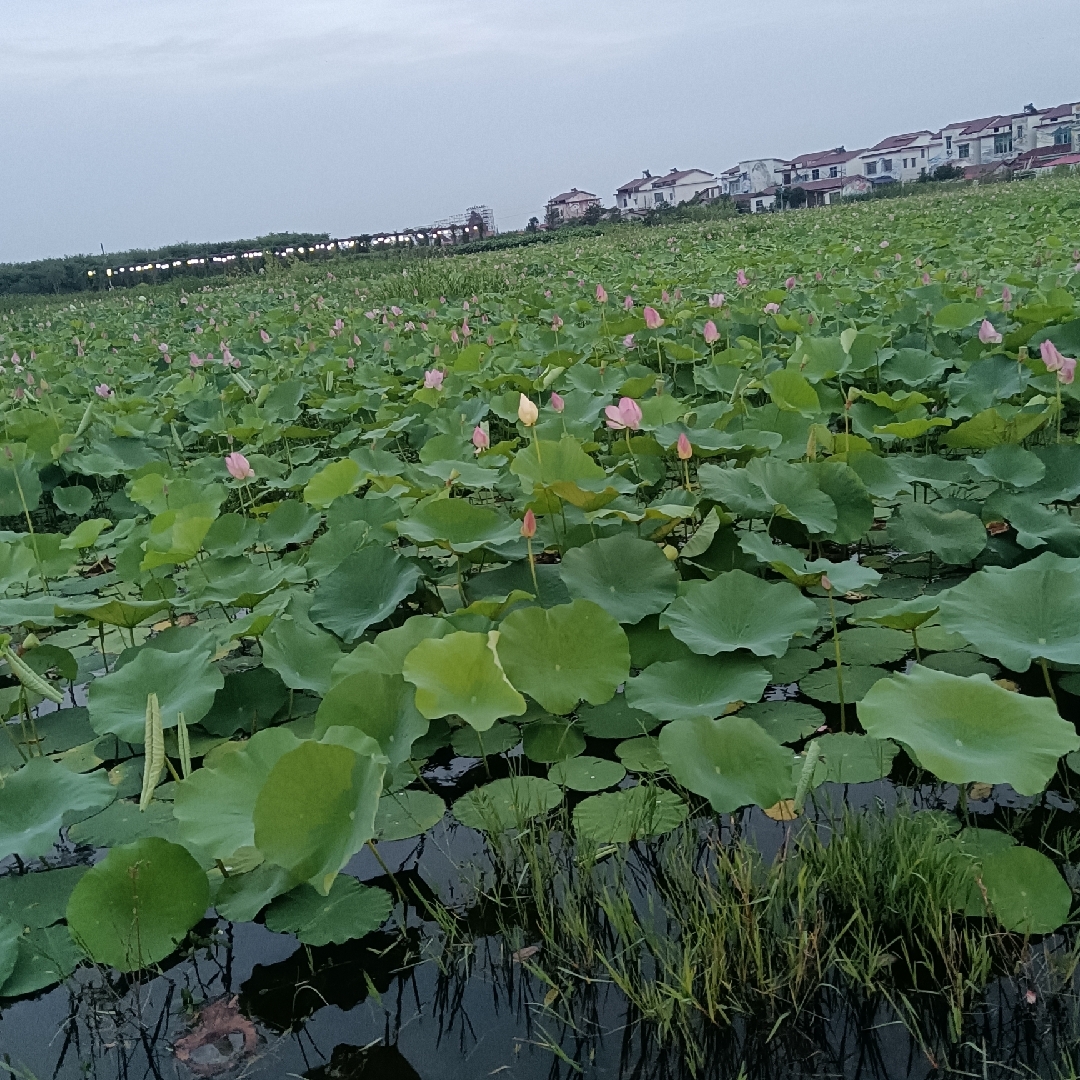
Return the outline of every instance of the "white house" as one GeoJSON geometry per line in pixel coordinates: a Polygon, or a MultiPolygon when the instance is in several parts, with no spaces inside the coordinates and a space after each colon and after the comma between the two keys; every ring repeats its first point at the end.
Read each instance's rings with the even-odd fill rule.
{"type": "Polygon", "coordinates": [[[781,184],[791,184],[792,170],[790,162],[777,158],[746,159],[721,174],[720,180],[722,193],[731,196],[746,194],[763,193],[768,189],[781,184]]]}
{"type": "Polygon", "coordinates": [[[698,195],[708,198],[717,198],[721,193],[721,184],[713,173],[700,169],[678,170],[673,168],[667,175],[655,176],[646,170],[641,177],[630,181],[618,188],[615,194],[617,208],[625,213],[643,212],[657,207],[676,206],[691,200],[698,195]]]}
{"type": "Polygon", "coordinates": [[[858,161],[864,150],[847,151],[845,147],[841,146],[833,149],[799,156],[791,160],[793,182],[814,182],[826,179],[834,179],[846,176],[851,172],[860,173],[858,161]]]}
{"type": "Polygon", "coordinates": [[[876,182],[893,180],[903,182],[909,182],[915,180],[928,171],[932,145],[935,137],[931,131],[922,131],[888,137],[862,153],[849,166],[849,173],[863,175],[876,182]]]}
{"type": "Polygon", "coordinates": [[[600,207],[600,199],[594,194],[575,188],[560,194],[549,200],[546,206],[547,219],[562,222],[580,220],[591,207],[600,207]]]}

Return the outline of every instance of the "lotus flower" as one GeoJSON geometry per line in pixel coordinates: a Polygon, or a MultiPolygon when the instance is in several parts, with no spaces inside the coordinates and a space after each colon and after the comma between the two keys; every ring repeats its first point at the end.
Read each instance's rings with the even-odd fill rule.
{"type": "Polygon", "coordinates": [[[561,414],[564,410],[565,406],[565,402],[561,395],[553,391],[550,396],[550,407],[556,412],[561,414]]]}
{"type": "Polygon", "coordinates": [[[795,276],[789,276],[785,281],[785,288],[789,290],[789,291],[794,288],[797,282],[795,276]]]}
{"type": "Polygon", "coordinates": [[[471,335],[472,331],[468,323],[467,317],[462,322],[461,332],[463,336],[467,338],[471,335]]]}
{"type": "Polygon", "coordinates": [[[402,315],[402,309],[397,306],[391,306],[391,311],[393,315],[398,316],[402,315]]]}
{"type": "Polygon", "coordinates": [[[669,304],[669,295],[666,290],[662,290],[661,296],[661,300],[664,305],[669,304]]]}
{"type": "Polygon", "coordinates": [[[926,286],[931,284],[931,278],[928,272],[923,272],[921,279],[922,285],[926,286]]]}
{"type": "Polygon", "coordinates": [[[1012,293],[1007,285],[1002,288],[1002,302],[1005,310],[1009,310],[1009,306],[1012,300],[1012,293]]]}
{"type": "Polygon", "coordinates": [[[815,280],[819,282],[823,281],[823,275],[821,271],[815,271],[815,280]]]}
{"type": "Polygon", "coordinates": [[[270,342],[270,336],[264,329],[260,329],[260,336],[263,343],[265,344],[270,342]]]}
{"type": "Polygon", "coordinates": [[[632,333],[626,335],[623,340],[623,344],[626,349],[630,349],[634,348],[634,336],[632,333]]]}
{"type": "Polygon", "coordinates": [[[607,417],[607,426],[613,430],[638,430],[642,417],[642,412],[636,401],[629,397],[622,397],[617,405],[613,405],[605,407],[605,413],[607,417]]]}
{"type": "Polygon", "coordinates": [[[434,368],[425,371],[424,380],[424,389],[430,389],[441,390],[445,376],[445,372],[439,369],[434,368]]]}
{"type": "Polygon", "coordinates": [[[715,293],[710,296],[709,303],[709,307],[718,309],[723,307],[726,299],[724,293],[715,293]]]}
{"type": "Polygon", "coordinates": [[[232,477],[242,482],[252,478],[256,475],[247,458],[242,453],[234,452],[225,457],[226,468],[232,477]]]}
{"type": "Polygon", "coordinates": [[[563,327],[564,323],[557,313],[553,315],[551,323],[552,330],[556,332],[563,327]]]}
{"type": "Polygon", "coordinates": [[[597,302],[602,303],[607,303],[608,296],[602,285],[597,284],[595,293],[597,302]]]}
{"type": "Polygon", "coordinates": [[[533,427],[537,422],[539,414],[537,405],[530,400],[524,393],[519,394],[518,418],[525,427],[533,427]]]}
{"type": "Polygon", "coordinates": [[[523,537],[530,539],[535,536],[537,524],[535,515],[532,509],[527,509],[523,518],[520,531],[523,537]]]}
{"type": "Polygon", "coordinates": [[[346,365],[349,370],[353,370],[355,367],[355,361],[353,357],[348,357],[346,361],[346,365]]]}
{"type": "Polygon", "coordinates": [[[984,294],[984,288],[980,285],[976,287],[975,294],[976,299],[981,299],[984,294]]]}
{"type": "Polygon", "coordinates": [[[107,384],[103,383],[94,387],[94,392],[101,398],[106,400],[112,397],[114,393],[107,384]]]}
{"type": "Polygon", "coordinates": [[[1074,380],[1075,371],[1077,363],[1076,359],[1062,357],[1062,367],[1058,371],[1058,379],[1061,384],[1071,384],[1074,380]]]}
{"type": "Polygon", "coordinates": [[[882,240],[878,246],[883,250],[889,248],[889,240],[882,240]]]}
{"type": "Polygon", "coordinates": [[[656,310],[650,306],[645,306],[643,313],[645,323],[648,329],[655,330],[664,325],[664,321],[656,310]]]}
{"type": "Polygon", "coordinates": [[[830,580],[826,574],[822,574],[820,581],[821,587],[828,591],[832,590],[833,586],[830,580]]]}
{"type": "Polygon", "coordinates": [[[623,305],[626,311],[632,310],[634,303],[633,298],[629,295],[627,295],[624,300],[623,305]]]}
{"type": "Polygon", "coordinates": [[[677,442],[677,453],[680,460],[687,461],[693,456],[693,450],[691,444],[685,432],[679,434],[677,442]]]}
{"type": "Polygon", "coordinates": [[[1057,371],[1061,369],[1064,358],[1051,340],[1047,339],[1042,342],[1040,348],[1040,355],[1046,367],[1049,371],[1057,371]]]}
{"type": "Polygon", "coordinates": [[[189,357],[190,367],[197,368],[203,366],[204,362],[195,352],[191,352],[189,357]]]}
{"type": "Polygon", "coordinates": [[[978,333],[979,340],[984,344],[997,344],[1002,342],[1002,336],[988,319],[984,319],[981,324],[978,333]]]}
{"type": "Polygon", "coordinates": [[[704,325],[704,339],[707,344],[712,345],[719,339],[720,335],[714,322],[710,320],[704,325]]]}
{"type": "Polygon", "coordinates": [[[747,287],[750,283],[744,270],[740,268],[737,271],[736,278],[738,286],[743,287],[747,287]]]}
{"type": "Polygon", "coordinates": [[[778,313],[780,309],[779,303],[771,302],[766,304],[763,310],[765,314],[773,315],[778,313]]]}
{"type": "Polygon", "coordinates": [[[472,434],[472,443],[474,446],[476,455],[490,447],[490,439],[488,434],[481,425],[477,425],[472,434]]]}

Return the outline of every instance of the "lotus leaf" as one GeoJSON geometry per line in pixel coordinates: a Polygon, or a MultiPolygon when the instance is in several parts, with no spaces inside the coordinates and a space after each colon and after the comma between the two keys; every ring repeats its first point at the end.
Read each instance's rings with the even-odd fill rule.
{"type": "Polygon", "coordinates": [[[451,498],[432,501],[418,508],[407,518],[398,522],[398,532],[419,544],[438,544],[456,553],[465,554],[484,546],[504,544],[520,537],[519,524],[487,507],[477,506],[462,498],[451,498]]]}
{"type": "Polygon", "coordinates": [[[738,715],[753,720],[778,743],[787,744],[799,742],[824,725],[826,721],[824,714],[814,706],[790,701],[765,701],[749,705],[739,711],[738,715]]]}
{"type": "Polygon", "coordinates": [[[660,720],[686,719],[696,717],[712,718],[721,714],[727,705],[737,701],[757,701],[770,681],[769,673],[761,663],[744,654],[714,657],[695,656],[684,660],[654,664],[627,682],[625,699],[631,707],[650,714],[660,720]]]}
{"type": "Polygon", "coordinates": [[[362,937],[380,927],[390,913],[392,902],[390,895],[383,889],[364,886],[350,876],[338,875],[326,896],[322,895],[309,885],[303,884],[273,901],[265,914],[266,928],[279,933],[295,933],[299,941],[310,946],[341,944],[351,939],[362,937]]]}
{"type": "Polygon", "coordinates": [[[924,503],[906,503],[902,508],[899,516],[890,522],[890,536],[902,550],[915,554],[930,551],[946,563],[959,564],[970,562],[986,547],[986,532],[979,518],[962,510],[942,511],[924,503]]]}
{"type": "Polygon", "coordinates": [[[626,769],[621,764],[605,759],[588,756],[578,756],[561,761],[551,767],[548,772],[548,778],[555,783],[574,791],[595,792],[618,785],[626,775],[626,769]]]}
{"type": "Polygon", "coordinates": [[[467,725],[454,731],[450,741],[454,751],[461,756],[479,758],[494,754],[501,754],[514,748],[521,740],[521,732],[515,724],[504,723],[500,721],[482,733],[467,725]]]}
{"type": "Polygon", "coordinates": [[[383,795],[380,799],[375,820],[376,839],[380,841],[394,841],[407,839],[424,834],[442,820],[446,807],[441,797],[431,792],[412,790],[383,795]]]}
{"type": "Polygon", "coordinates": [[[577,714],[583,731],[587,736],[604,739],[623,739],[647,733],[658,726],[659,720],[650,714],[630,706],[624,693],[616,693],[611,700],[599,706],[582,705],[577,708],[577,714]]]}
{"type": "Polygon", "coordinates": [[[372,642],[363,642],[336,663],[333,672],[334,681],[362,671],[370,671],[389,675],[400,674],[403,668],[405,658],[417,644],[428,638],[442,638],[455,631],[454,625],[446,620],[428,615],[416,615],[407,619],[402,626],[381,632],[372,642]]]}
{"type": "MultiPolygon", "coordinates": [[[[912,647],[912,640],[909,634],[897,630],[880,627],[861,627],[840,631],[839,638],[843,660],[854,665],[878,665],[897,662],[902,659],[912,647]]],[[[817,652],[830,661],[834,655],[834,642],[830,638],[817,646],[817,652]]]]}
{"type": "MultiPolygon", "coordinates": [[[[864,735],[849,733],[833,733],[820,736],[814,740],[821,755],[815,767],[811,782],[814,787],[826,782],[841,783],[860,783],[878,780],[889,774],[898,749],[894,743],[864,735]]],[[[797,759],[793,777],[797,784],[802,766],[802,759],[797,759]]]]}
{"type": "Polygon", "coordinates": [[[236,921],[249,921],[255,918],[262,909],[276,897],[288,891],[297,883],[284,868],[267,863],[263,863],[251,870],[243,873],[231,873],[222,881],[214,900],[215,909],[222,917],[236,921]]]}
{"type": "MultiPolygon", "coordinates": [[[[178,823],[174,818],[171,803],[152,801],[144,810],[140,809],[137,801],[130,801],[125,795],[140,793],[142,774],[142,760],[140,757],[138,770],[131,773],[131,783],[127,792],[123,788],[115,789],[119,795],[105,810],[78,822],[68,829],[68,839],[72,842],[100,847],[112,847],[155,836],[174,842],[180,842],[178,823]]],[[[110,777],[115,776],[116,770],[111,770],[110,777]]]]}
{"type": "Polygon", "coordinates": [[[420,569],[388,547],[381,545],[370,545],[348,556],[316,589],[310,611],[310,618],[345,641],[353,641],[359,638],[369,626],[384,621],[404,598],[414,591],[420,576],[420,569]]]}
{"type": "Polygon", "coordinates": [[[983,860],[980,875],[991,910],[1007,931],[1028,935],[1053,933],[1068,920],[1072,904],[1072,892],[1052,861],[1045,855],[1028,847],[1009,846],[988,856],[983,860]]]}
{"type": "MultiPolygon", "coordinates": [[[[845,703],[858,702],[879,680],[888,676],[889,672],[882,668],[873,666],[843,664],[841,674],[843,685],[845,703]]],[[[836,666],[832,666],[818,669],[800,681],[799,685],[802,693],[813,700],[837,704],[840,699],[836,666]]]]}
{"type": "Polygon", "coordinates": [[[0,987],[0,997],[19,997],[31,994],[62,981],[72,974],[84,956],[75,944],[66,925],[55,925],[50,927],[35,929],[20,935],[17,941],[17,955],[14,967],[6,980],[0,987]]]}
{"type": "Polygon", "coordinates": [[[689,809],[685,802],[674,793],[651,785],[639,785],[629,789],[592,796],[584,800],[575,807],[573,818],[575,832],[578,837],[597,844],[628,843],[634,840],[662,835],[678,827],[688,817],[689,809]]]}
{"type": "Polygon", "coordinates": [[[586,746],[585,739],[577,725],[561,719],[543,720],[527,724],[523,730],[523,751],[530,760],[542,763],[560,762],[581,754],[586,746]]]}
{"type": "Polygon", "coordinates": [[[461,823],[476,830],[499,833],[515,828],[520,828],[528,821],[553,809],[562,802],[562,793],[558,786],[548,780],[530,776],[514,776],[490,782],[471,791],[453,803],[452,812],[461,823]]]}
{"type": "Polygon", "coordinates": [[[650,773],[665,772],[667,768],[659,750],[658,739],[652,736],[640,736],[622,741],[615,748],[616,755],[627,770],[636,773],[650,773]]]}
{"type": "Polygon", "coordinates": [[[228,737],[241,730],[250,734],[268,725],[286,702],[288,695],[287,688],[275,671],[266,665],[224,675],[224,686],[217,693],[210,711],[200,721],[202,727],[211,734],[228,737]]]}
{"type": "Polygon", "coordinates": [[[375,739],[393,767],[409,758],[413,742],[427,732],[428,722],[417,710],[414,700],[417,690],[400,675],[389,675],[365,671],[350,675],[333,685],[320,705],[315,722],[315,736],[320,739],[331,726],[353,726],[375,739]]]}
{"type": "Polygon", "coordinates": [[[277,673],[283,683],[292,690],[312,690],[318,693],[325,693],[330,689],[332,672],[342,657],[342,651],[335,637],[304,618],[287,614],[278,615],[262,634],[260,640],[264,664],[277,673]]]}
{"type": "MultiPolygon", "coordinates": [[[[40,872],[32,872],[19,875],[9,874],[0,878],[0,925],[6,920],[23,928],[38,929],[50,926],[64,918],[68,900],[74,887],[89,868],[82,866],[72,866],[40,872]]],[[[5,977],[0,977],[1,986],[5,977]]]]}

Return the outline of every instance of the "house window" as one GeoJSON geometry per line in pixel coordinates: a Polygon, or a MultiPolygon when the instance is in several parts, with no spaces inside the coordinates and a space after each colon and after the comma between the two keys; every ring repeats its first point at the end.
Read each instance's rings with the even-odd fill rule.
{"type": "Polygon", "coordinates": [[[1065,145],[1070,145],[1072,140],[1072,135],[1071,128],[1063,126],[1058,128],[1054,134],[1054,145],[1060,146],[1065,145]]]}
{"type": "Polygon", "coordinates": [[[791,184],[791,172],[789,171],[783,173],[783,184],[786,186],[791,184]]]}
{"type": "Polygon", "coordinates": [[[970,154],[970,143],[958,144],[958,157],[964,159],[969,158],[970,154]]]}
{"type": "Polygon", "coordinates": [[[946,150],[951,151],[952,147],[952,137],[948,135],[945,139],[946,150]]]}
{"type": "Polygon", "coordinates": [[[812,169],[811,176],[812,180],[816,180],[820,179],[820,169],[812,169]]]}
{"type": "Polygon", "coordinates": [[[882,162],[882,173],[891,173],[893,166],[893,159],[884,159],[882,162]]]}
{"type": "Polygon", "coordinates": [[[920,156],[921,158],[925,158],[925,148],[921,148],[920,151],[920,156]]]}
{"type": "Polygon", "coordinates": [[[760,212],[764,210],[763,200],[758,199],[760,200],[756,200],[756,211],[760,212]]]}
{"type": "Polygon", "coordinates": [[[877,172],[877,162],[866,162],[866,175],[875,175],[877,172]]]}
{"type": "Polygon", "coordinates": [[[830,169],[829,174],[830,178],[836,178],[838,175],[838,167],[833,165],[830,169]]]}
{"type": "Polygon", "coordinates": [[[994,137],[994,154],[1000,154],[1008,153],[1012,151],[1012,138],[1011,129],[1008,133],[996,134],[994,137]]]}
{"type": "Polygon", "coordinates": [[[1023,141],[1024,135],[1024,130],[1023,125],[1017,125],[1015,131],[1015,137],[1017,141],[1023,141]]]}

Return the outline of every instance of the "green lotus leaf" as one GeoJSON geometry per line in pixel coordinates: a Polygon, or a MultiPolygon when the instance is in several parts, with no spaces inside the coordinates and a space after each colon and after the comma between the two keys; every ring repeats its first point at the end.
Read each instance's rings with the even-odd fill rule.
{"type": "Polygon", "coordinates": [[[209,885],[205,872],[184,848],[159,838],[149,838],[111,849],[105,859],[88,871],[76,886],[67,906],[67,920],[72,935],[96,963],[108,964],[124,972],[135,971],[165,959],[204,916],[209,903],[209,885]]]}
{"type": "MultiPolygon", "coordinates": [[[[857,542],[872,528],[874,517],[874,503],[858,473],[844,463],[830,461],[813,465],[813,475],[819,489],[832,500],[836,510],[836,526],[826,531],[831,541],[837,544],[852,544],[857,542]]],[[[857,563],[844,563],[845,566],[859,567],[857,563]]],[[[869,568],[858,567],[865,573],[869,568]]]]}
{"type": "Polygon", "coordinates": [[[328,893],[337,874],[357,851],[374,836],[374,823],[386,764],[367,754],[359,754],[345,745],[303,742],[276,760],[258,795],[253,813],[255,846],[270,862],[288,869],[295,879],[308,881],[322,896],[328,893]]]}
{"type": "Polygon", "coordinates": [[[827,722],[822,711],[811,705],[790,701],[764,701],[745,706],[737,715],[754,720],[777,743],[788,744],[800,742],[827,722]]]}
{"type": "Polygon", "coordinates": [[[652,773],[667,772],[667,767],[659,752],[658,738],[646,735],[624,740],[616,746],[615,752],[620,761],[628,771],[638,773],[652,773]]]}
{"type": "Polygon", "coordinates": [[[529,776],[513,776],[493,781],[474,789],[454,802],[451,809],[455,817],[467,827],[495,834],[522,827],[530,820],[553,809],[562,802],[563,795],[559,787],[547,779],[529,776]]]}
{"type": "Polygon", "coordinates": [[[721,574],[706,584],[694,584],[660,616],[660,627],[668,629],[696,653],[708,655],[744,648],[759,656],[783,656],[794,635],[809,636],[817,629],[818,613],[814,604],[787,582],[770,584],[741,570],[721,574]]]}
{"type": "Polygon", "coordinates": [[[139,601],[141,600],[107,600],[97,598],[84,601],[66,600],[54,603],[55,613],[60,616],[79,615],[94,621],[133,629],[150,616],[171,607],[170,601],[166,599],[139,601]]]}
{"type": "Polygon", "coordinates": [[[215,754],[212,765],[195,770],[191,776],[176,785],[173,807],[180,841],[209,864],[215,860],[226,860],[238,849],[255,846],[255,827],[253,817],[258,796],[272,769],[282,756],[300,745],[300,740],[286,728],[272,728],[258,732],[245,743],[232,743],[222,752],[215,754]]]}
{"type": "Polygon", "coordinates": [[[363,473],[358,463],[347,457],[328,465],[311,477],[303,490],[303,501],[324,510],[337,498],[350,494],[358,488],[363,480],[363,473]]]}
{"type": "Polygon", "coordinates": [[[851,560],[835,563],[825,559],[807,561],[798,550],[772,541],[767,534],[759,532],[741,532],[738,542],[740,549],[776,570],[794,584],[802,587],[819,584],[823,574],[828,577],[834,590],[840,594],[879,584],[882,575],[872,568],[851,560]]]}
{"type": "Polygon", "coordinates": [[[0,516],[9,517],[19,517],[25,512],[32,512],[38,508],[42,492],[38,469],[31,458],[22,458],[17,451],[26,448],[9,446],[9,451],[16,451],[11,458],[5,457],[0,462],[0,516]]]}
{"type": "Polygon", "coordinates": [[[414,591],[420,576],[420,568],[384,545],[370,545],[348,556],[316,589],[310,611],[311,620],[331,631],[344,641],[353,641],[359,638],[369,626],[381,622],[390,616],[402,600],[414,591]]]}
{"type": "Polygon", "coordinates": [[[276,617],[260,638],[264,665],[276,672],[285,686],[295,690],[311,690],[324,695],[329,689],[334,668],[343,655],[337,639],[302,616],[285,613],[276,617]]]}
{"type": "Polygon", "coordinates": [[[936,653],[922,656],[921,664],[926,667],[963,677],[969,677],[976,674],[984,674],[994,680],[1002,673],[998,666],[983,659],[974,652],[965,650],[956,652],[936,653]]]}
{"type": "Polygon", "coordinates": [[[908,601],[887,599],[872,600],[859,604],[850,619],[858,623],[872,623],[882,627],[903,631],[916,630],[936,614],[940,607],[940,598],[935,596],[921,596],[908,601]]]}
{"type": "Polygon", "coordinates": [[[309,885],[303,884],[273,901],[265,914],[265,923],[268,929],[280,933],[294,933],[299,941],[310,946],[323,946],[331,943],[340,944],[351,939],[362,937],[379,928],[389,915],[392,907],[392,899],[385,890],[362,885],[352,877],[339,875],[326,895],[322,895],[309,885]]]}
{"type": "Polygon", "coordinates": [[[765,386],[773,402],[782,410],[798,412],[806,416],[816,416],[822,409],[817,393],[807,379],[795,368],[780,368],[770,373],[764,380],[765,386]]]}
{"type": "Polygon", "coordinates": [[[983,455],[976,457],[970,457],[966,460],[982,476],[1019,488],[1029,487],[1042,479],[1046,472],[1046,465],[1036,454],[1015,444],[1003,444],[990,449],[983,455]]]}
{"type": "Polygon", "coordinates": [[[612,537],[595,540],[565,553],[560,568],[560,575],[572,597],[589,600],[603,608],[620,623],[637,624],[644,616],[662,611],[675,599],[678,577],[676,570],[657,545],[625,533],[620,533],[612,537]]]}
{"type": "Polygon", "coordinates": [[[250,518],[233,513],[228,513],[217,517],[202,541],[204,549],[215,558],[241,555],[255,544],[259,538],[259,523],[250,518]]]}
{"type": "Polygon", "coordinates": [[[979,517],[961,510],[941,511],[926,503],[904,503],[898,516],[889,522],[889,536],[901,550],[914,554],[930,551],[946,563],[959,564],[970,562],[985,548],[987,538],[985,528],[979,517]]]}
{"type": "Polygon", "coordinates": [[[617,786],[626,775],[626,768],[619,763],[605,759],[589,756],[578,756],[557,762],[548,770],[548,778],[558,785],[575,791],[588,792],[595,792],[617,786]]]}
{"type": "Polygon", "coordinates": [[[929,383],[938,384],[947,366],[946,360],[920,349],[904,348],[899,350],[881,365],[881,373],[883,378],[890,381],[898,381],[907,386],[919,386],[929,383]]]}
{"type": "Polygon", "coordinates": [[[526,495],[531,495],[537,488],[550,486],[559,482],[570,482],[576,484],[605,480],[604,470],[583,450],[580,442],[571,436],[565,436],[557,442],[544,440],[539,441],[539,452],[535,443],[531,443],[517,453],[510,467],[510,472],[519,477],[526,495]]]}
{"type": "Polygon", "coordinates": [[[18,957],[18,943],[22,928],[14,922],[0,918],[0,997],[2,997],[2,987],[14,970],[18,957]]]}
{"type": "Polygon", "coordinates": [[[1011,671],[1024,672],[1036,658],[1071,665],[1080,664],[1080,621],[1076,618],[1080,598],[1080,559],[1063,559],[1051,553],[1045,553],[1015,568],[988,567],[969,577],[941,597],[940,622],[946,629],[960,634],[984,654],[1002,661],[1011,671]]]}
{"type": "Polygon", "coordinates": [[[1060,717],[1050,698],[1033,698],[998,687],[985,674],[964,678],[916,665],[908,675],[898,675],[879,681],[858,705],[859,720],[868,734],[901,742],[920,765],[947,783],[1008,783],[1021,795],[1035,795],[1044,788],[1056,771],[1059,758],[1080,747],[1073,725],[1060,717]]]}
{"type": "Polygon", "coordinates": [[[455,631],[453,624],[444,619],[429,615],[415,615],[407,619],[403,625],[378,634],[372,642],[362,642],[350,653],[342,657],[334,666],[333,677],[335,682],[349,675],[364,671],[370,671],[388,675],[401,674],[405,658],[417,644],[428,638],[442,638],[455,631]]]}
{"type": "Polygon", "coordinates": [[[985,857],[979,873],[991,910],[1007,931],[1024,934],[1051,934],[1068,921],[1073,899],[1071,890],[1052,861],[1045,855],[1028,847],[1010,846],[985,857]]]}
{"type": "MultiPolygon", "coordinates": [[[[892,742],[854,733],[833,733],[820,736],[813,740],[821,753],[810,781],[815,787],[825,782],[842,783],[860,783],[878,780],[888,775],[899,748],[892,742]]],[[[793,778],[797,784],[802,769],[803,757],[796,758],[793,778]]]]}
{"type": "Polygon", "coordinates": [[[321,738],[331,726],[349,726],[357,728],[376,740],[393,767],[409,758],[413,742],[428,731],[428,721],[417,710],[414,700],[416,689],[400,675],[389,675],[366,671],[350,675],[333,685],[320,705],[315,722],[315,738],[321,738]]]}
{"type": "Polygon", "coordinates": [[[51,494],[54,503],[62,512],[82,518],[90,509],[93,502],[93,492],[88,488],[82,485],[72,485],[74,486],[58,487],[54,488],[51,494]]]}
{"type": "MultiPolygon", "coordinates": [[[[143,810],[139,809],[138,801],[132,801],[122,794],[103,811],[79,821],[68,829],[68,840],[97,847],[114,847],[155,836],[174,842],[179,842],[179,829],[170,803],[154,800],[143,810]]],[[[138,769],[130,772],[130,791],[137,795],[141,787],[143,758],[137,758],[138,769]]],[[[110,777],[116,777],[119,769],[110,770],[110,777]]]]}
{"type": "Polygon", "coordinates": [[[805,648],[789,648],[782,657],[765,658],[763,662],[770,675],[770,683],[784,685],[798,682],[808,674],[822,665],[825,659],[813,650],[805,648]]]}
{"type": "Polygon", "coordinates": [[[384,795],[380,799],[375,821],[376,840],[394,841],[408,839],[424,834],[442,820],[446,807],[441,797],[431,792],[414,790],[407,790],[384,795]]]}
{"type": "Polygon", "coordinates": [[[678,827],[688,817],[689,809],[684,801],[675,793],[650,785],[639,785],[628,789],[592,796],[583,800],[574,809],[573,820],[575,833],[578,837],[598,845],[628,842],[662,835],[678,827]]]}
{"type": "Polygon", "coordinates": [[[200,721],[202,727],[212,735],[228,737],[239,731],[251,734],[267,726],[288,700],[288,690],[278,674],[270,667],[260,666],[248,670],[230,673],[224,676],[224,686],[217,693],[210,711],[200,721]]]}
{"type": "Polygon", "coordinates": [[[530,760],[542,763],[560,762],[583,753],[586,745],[584,736],[577,725],[560,718],[534,722],[526,725],[523,731],[523,752],[530,760]]]}
{"type": "Polygon", "coordinates": [[[262,524],[259,534],[260,541],[275,551],[280,551],[290,545],[298,545],[310,540],[322,521],[320,514],[298,500],[285,500],[273,511],[262,524]]]}
{"type": "Polygon", "coordinates": [[[770,681],[769,673],[761,663],[744,654],[711,657],[694,656],[685,660],[654,664],[627,682],[625,694],[627,702],[633,708],[650,714],[660,720],[687,719],[697,717],[713,718],[721,714],[727,705],[737,701],[757,701],[770,681]]]}
{"type": "Polygon", "coordinates": [[[520,525],[492,509],[474,504],[463,498],[435,499],[421,506],[406,518],[397,522],[398,532],[420,545],[437,544],[459,554],[465,554],[489,544],[497,546],[518,539],[520,535],[520,525]]]}
{"type": "Polygon", "coordinates": [[[454,731],[450,741],[455,753],[463,757],[481,758],[490,755],[504,753],[514,748],[521,740],[521,730],[514,724],[504,723],[500,721],[482,733],[467,725],[461,727],[454,731]]]}
{"type": "Polygon", "coordinates": [[[501,666],[495,643],[499,640],[497,631],[487,634],[459,631],[440,638],[424,639],[410,651],[404,660],[403,677],[416,687],[415,704],[420,714],[430,720],[457,714],[479,732],[487,731],[500,718],[525,714],[526,701],[511,684],[501,666]]]}
{"type": "Polygon", "coordinates": [[[560,715],[569,713],[582,699],[595,706],[611,699],[616,689],[629,676],[630,658],[626,634],[612,616],[590,600],[576,599],[571,604],[545,609],[537,607],[518,608],[502,622],[497,645],[499,658],[511,683],[550,712],[560,715]]]}
{"type": "Polygon", "coordinates": [[[110,674],[94,680],[90,686],[88,701],[90,723],[99,734],[115,734],[125,742],[139,744],[143,743],[148,694],[156,693],[160,705],[163,727],[176,727],[178,713],[183,713],[187,724],[196,724],[210,711],[217,692],[224,686],[224,679],[219,670],[211,664],[204,648],[198,645],[187,651],[173,653],[151,648],[142,648],[132,661],[110,674]]]}
{"type": "Polygon", "coordinates": [[[716,813],[730,813],[751,803],[766,808],[795,795],[795,786],[792,776],[793,754],[773,739],[753,720],[737,716],[714,719],[677,720],[663,727],[659,737],[660,753],[677,781],[689,790],[708,799],[716,813]]]}
{"type": "Polygon", "coordinates": [[[6,981],[0,984],[0,998],[29,995],[67,979],[74,971],[84,955],[74,942],[66,925],[54,925],[49,927],[34,929],[18,936],[16,962],[6,981]]]}
{"type": "Polygon", "coordinates": [[[15,854],[27,858],[45,855],[59,839],[59,834],[67,813],[75,814],[102,809],[114,799],[116,793],[103,772],[84,774],[74,773],[48,758],[35,757],[4,779],[0,791],[0,858],[15,854]]]}
{"type": "Polygon", "coordinates": [[[769,504],[769,513],[793,519],[802,523],[813,533],[832,534],[838,527],[837,507],[832,498],[819,488],[818,469],[807,463],[793,464],[770,458],[753,458],[745,469],[749,479],[759,487],[769,504]]]}
{"type": "Polygon", "coordinates": [[[607,739],[624,739],[650,732],[659,725],[659,720],[650,714],[630,706],[624,693],[617,693],[607,702],[598,706],[579,705],[576,711],[583,732],[589,737],[607,739]]]}
{"type": "MultiPolygon", "coordinates": [[[[897,630],[880,627],[859,627],[840,631],[839,638],[843,662],[855,665],[877,665],[898,662],[912,649],[912,640],[909,634],[897,630]]],[[[817,645],[817,651],[825,660],[833,660],[835,655],[835,645],[831,637],[817,645]]]]}
{"type": "Polygon", "coordinates": [[[188,586],[192,597],[200,608],[215,604],[223,606],[253,607],[282,584],[286,580],[287,568],[280,565],[272,569],[263,562],[257,562],[245,555],[209,559],[194,565],[188,575],[188,586]]]}
{"type": "MultiPolygon", "coordinates": [[[[889,671],[876,666],[843,664],[841,673],[845,702],[849,704],[861,700],[868,691],[880,680],[889,676],[889,671]]],[[[804,695],[816,701],[838,704],[840,699],[836,666],[829,666],[817,670],[800,680],[799,687],[804,695]]]]}
{"type": "MultiPolygon", "coordinates": [[[[65,918],[67,902],[76,884],[87,871],[87,866],[74,866],[0,877],[0,923],[6,920],[22,928],[40,929],[51,925],[65,918]]],[[[0,976],[1,985],[7,976],[0,976]]]]}

